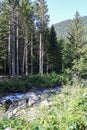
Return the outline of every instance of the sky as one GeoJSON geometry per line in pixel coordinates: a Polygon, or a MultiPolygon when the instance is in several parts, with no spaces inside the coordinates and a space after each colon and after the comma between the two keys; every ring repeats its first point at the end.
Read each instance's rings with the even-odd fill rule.
{"type": "MultiPolygon", "coordinates": [[[[47,1],[48,9],[49,9],[48,13],[50,16],[50,25],[53,24],[60,22],[64,20],[71,19],[75,18],[74,17],[75,12],[78,11],[81,17],[82,16],[87,16],[87,0],[45,0],[47,1]]],[[[0,0],[1,1],[3,0],[0,0]]]]}
{"type": "Polygon", "coordinates": [[[81,17],[82,16],[87,16],[87,0],[47,0],[48,9],[49,9],[48,13],[50,16],[50,25],[53,24],[60,22],[67,19],[73,19],[74,17],[75,12],[78,11],[81,17]]]}

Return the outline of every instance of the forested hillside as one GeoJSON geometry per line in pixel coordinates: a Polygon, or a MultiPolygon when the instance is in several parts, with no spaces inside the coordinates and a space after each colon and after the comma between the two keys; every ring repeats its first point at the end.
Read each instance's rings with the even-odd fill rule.
{"type": "MultiPolygon", "coordinates": [[[[67,36],[70,30],[70,28],[72,21],[71,19],[67,20],[66,20],[59,23],[57,23],[54,25],[56,33],[57,33],[57,38],[59,39],[64,38],[62,39],[66,39],[67,36]]],[[[82,16],[84,17],[80,17],[81,21],[83,21],[84,26],[85,24],[85,28],[87,31],[87,16],[82,16]]]]}

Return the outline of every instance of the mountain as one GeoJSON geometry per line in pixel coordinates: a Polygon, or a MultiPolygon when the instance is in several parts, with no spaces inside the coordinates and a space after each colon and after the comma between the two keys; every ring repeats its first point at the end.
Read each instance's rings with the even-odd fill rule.
{"type": "MultiPolygon", "coordinates": [[[[73,20],[70,19],[63,21],[54,25],[56,33],[57,33],[57,38],[59,39],[63,38],[61,39],[66,39],[70,30],[70,28],[72,21],[73,20]]],[[[84,17],[80,17],[84,25],[86,30],[87,30],[87,16],[82,16],[84,17]]]]}

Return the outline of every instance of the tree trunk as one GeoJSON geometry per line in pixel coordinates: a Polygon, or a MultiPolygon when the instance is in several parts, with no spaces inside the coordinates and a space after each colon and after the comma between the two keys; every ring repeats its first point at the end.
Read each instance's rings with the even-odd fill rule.
{"type": "Polygon", "coordinates": [[[24,74],[24,69],[25,57],[25,46],[24,44],[23,54],[23,58],[22,61],[23,59],[22,64],[22,74],[24,74]]]}
{"type": "MultiPolygon", "coordinates": [[[[4,59],[4,66],[3,66],[4,74],[6,74],[6,58],[4,59]]],[[[6,57],[6,56],[5,56],[6,57]]]]}
{"type": "Polygon", "coordinates": [[[39,72],[42,77],[43,75],[43,53],[42,40],[42,34],[40,32],[40,36],[39,49],[39,72]]]}
{"type": "Polygon", "coordinates": [[[42,55],[41,51],[42,47],[41,49],[41,43],[42,45],[41,40],[41,34],[40,32],[40,36],[39,47],[39,72],[41,76],[41,60],[42,62],[41,57],[41,53],[42,55]]]}
{"type": "Polygon", "coordinates": [[[12,22],[13,20],[12,25],[12,76],[14,77],[16,73],[15,72],[15,22],[14,24],[15,19],[14,12],[14,7],[12,10],[12,22]]]}
{"type": "Polygon", "coordinates": [[[47,55],[47,59],[46,70],[47,75],[48,73],[49,68],[48,61],[48,53],[47,55]]]}
{"type": "Polygon", "coordinates": [[[9,18],[9,31],[8,44],[8,64],[9,74],[10,77],[11,73],[11,32],[10,34],[11,26],[10,28],[11,24],[10,26],[11,23],[9,18]]]}
{"type": "Polygon", "coordinates": [[[26,31],[25,34],[26,32],[25,43],[25,74],[28,75],[28,38],[27,33],[27,29],[26,27],[26,31]]]}
{"type": "Polygon", "coordinates": [[[43,64],[44,53],[44,49],[43,40],[42,41],[42,59],[41,57],[42,61],[42,67],[41,71],[42,69],[42,74],[40,75],[43,75],[43,66],[44,62],[43,64]]]}
{"type": "Polygon", "coordinates": [[[33,74],[33,37],[31,33],[31,74],[33,74]]]}
{"type": "Polygon", "coordinates": [[[18,53],[19,45],[19,33],[18,20],[18,9],[17,11],[17,29],[16,33],[17,37],[16,42],[17,56],[17,75],[19,75],[19,57],[18,53]]]}

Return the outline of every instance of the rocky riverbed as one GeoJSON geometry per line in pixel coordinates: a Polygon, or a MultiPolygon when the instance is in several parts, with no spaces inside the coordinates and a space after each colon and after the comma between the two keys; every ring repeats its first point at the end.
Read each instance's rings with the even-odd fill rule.
{"type": "MultiPolygon", "coordinates": [[[[27,112],[32,115],[32,112],[33,110],[33,115],[35,115],[34,113],[37,113],[35,108],[34,107],[35,105],[42,106],[47,106],[51,104],[52,103],[48,101],[50,97],[54,94],[58,92],[60,92],[61,88],[57,86],[56,87],[49,89],[45,89],[39,90],[34,87],[29,92],[25,93],[17,93],[8,95],[1,98],[0,99],[0,107],[5,109],[3,109],[4,114],[3,115],[7,117],[5,118],[9,118],[8,119],[14,115],[15,116],[17,116],[25,114],[25,109],[26,107],[32,110],[27,110],[29,111],[27,112]]],[[[30,120],[35,117],[35,116],[31,118],[30,119],[30,120]]]]}

